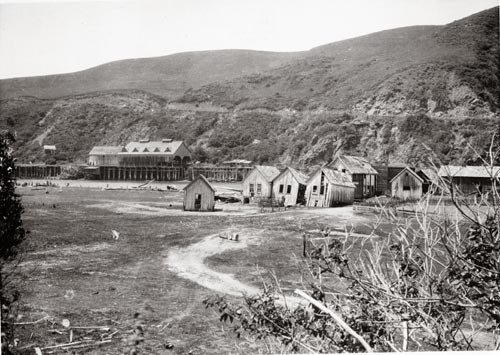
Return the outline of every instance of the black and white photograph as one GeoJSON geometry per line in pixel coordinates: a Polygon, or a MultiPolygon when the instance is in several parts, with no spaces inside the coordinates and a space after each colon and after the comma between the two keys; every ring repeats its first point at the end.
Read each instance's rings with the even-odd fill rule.
{"type": "Polygon", "coordinates": [[[0,355],[92,354],[107,355],[210,355],[464,352],[500,352],[500,49],[499,0],[0,0],[0,355]]]}

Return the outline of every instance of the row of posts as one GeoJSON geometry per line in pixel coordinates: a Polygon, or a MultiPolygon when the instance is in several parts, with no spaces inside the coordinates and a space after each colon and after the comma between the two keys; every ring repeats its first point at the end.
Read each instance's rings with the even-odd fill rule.
{"type": "Polygon", "coordinates": [[[16,178],[39,178],[56,177],[61,174],[61,166],[51,165],[16,165],[16,178]]]}

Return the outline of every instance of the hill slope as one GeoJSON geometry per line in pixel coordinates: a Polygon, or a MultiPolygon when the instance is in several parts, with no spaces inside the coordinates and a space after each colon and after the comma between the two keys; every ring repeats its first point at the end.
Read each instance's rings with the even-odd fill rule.
{"type": "Polygon", "coordinates": [[[200,160],[219,161],[229,158],[244,158],[263,163],[278,162],[299,167],[323,163],[339,150],[370,157],[373,162],[418,162],[433,154],[444,162],[475,162],[473,149],[482,150],[489,144],[491,133],[499,129],[498,101],[500,96],[499,71],[498,8],[494,8],[444,26],[411,27],[381,32],[312,49],[308,52],[283,54],[241,51],[219,51],[207,53],[186,53],[167,57],[112,63],[83,72],[56,77],[63,84],[45,88],[31,89],[28,84],[47,85],[52,79],[46,77],[21,79],[0,82],[3,96],[14,95],[24,85],[30,90],[40,90],[40,97],[11,97],[0,100],[0,128],[15,131],[17,136],[16,151],[21,161],[43,161],[42,144],[55,144],[58,148],[57,161],[83,161],[93,145],[119,144],[145,137],[153,139],[170,138],[186,140],[200,160]],[[51,98],[59,90],[74,92],[91,90],[82,94],[51,98]],[[97,92],[114,86],[120,89],[97,92]],[[431,154],[422,143],[431,148],[431,154]]]}
{"type": "Polygon", "coordinates": [[[220,50],[216,51],[188,52],[161,57],[123,60],[109,63],[86,70],[73,73],[65,74],[0,80],[0,99],[22,96],[34,96],[38,98],[55,98],[86,93],[113,90],[126,90],[133,89],[144,90],[165,97],[175,97],[181,94],[187,89],[216,81],[229,79],[246,74],[266,70],[278,66],[299,55],[301,53],[279,53],[244,50],[220,50]]]}
{"type": "Polygon", "coordinates": [[[500,92],[499,75],[499,49],[498,8],[494,8],[444,26],[409,27],[381,32],[316,48],[291,63],[265,72],[227,81],[208,84],[197,90],[189,90],[180,101],[187,102],[209,102],[227,107],[244,109],[260,107],[277,110],[289,107],[299,110],[320,108],[350,110],[371,115],[404,115],[425,112],[439,116],[448,115],[467,117],[481,115],[490,115],[498,109],[500,92]]]}

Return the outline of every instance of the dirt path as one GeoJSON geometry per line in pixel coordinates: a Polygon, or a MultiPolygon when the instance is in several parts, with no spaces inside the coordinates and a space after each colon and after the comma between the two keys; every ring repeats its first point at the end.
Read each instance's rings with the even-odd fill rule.
{"type": "Polygon", "coordinates": [[[170,251],[166,260],[166,264],[169,270],[175,273],[179,276],[187,279],[207,288],[220,292],[235,296],[252,295],[259,293],[259,289],[255,287],[245,284],[235,279],[232,274],[226,274],[218,272],[209,268],[204,262],[207,257],[229,250],[241,249],[247,247],[255,237],[240,234],[240,240],[236,242],[220,238],[218,235],[211,235],[206,237],[201,241],[184,248],[170,251]]]}

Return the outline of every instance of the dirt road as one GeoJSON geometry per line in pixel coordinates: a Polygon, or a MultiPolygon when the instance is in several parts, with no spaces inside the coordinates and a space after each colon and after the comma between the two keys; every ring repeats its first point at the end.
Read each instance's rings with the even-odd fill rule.
{"type": "Polygon", "coordinates": [[[245,284],[235,279],[232,274],[226,274],[218,272],[209,268],[204,262],[207,257],[229,250],[245,248],[250,243],[258,238],[247,235],[241,235],[238,242],[231,241],[218,237],[218,235],[211,235],[206,237],[201,241],[184,248],[170,251],[166,260],[166,264],[169,270],[180,276],[212,290],[223,293],[236,296],[241,296],[245,294],[252,295],[259,293],[259,289],[255,287],[245,284]]]}

